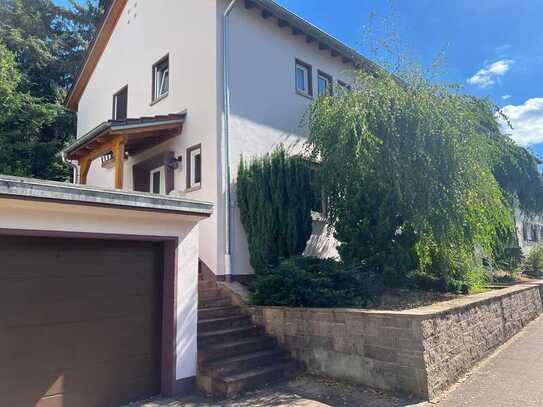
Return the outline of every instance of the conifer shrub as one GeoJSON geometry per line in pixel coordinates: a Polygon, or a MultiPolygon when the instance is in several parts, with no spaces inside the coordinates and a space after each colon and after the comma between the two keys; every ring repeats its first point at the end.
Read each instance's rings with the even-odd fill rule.
{"type": "Polygon", "coordinates": [[[312,227],[311,209],[315,200],[310,167],[305,160],[297,156],[289,156],[282,146],[271,153],[246,162],[242,159],[238,170],[237,187],[237,197],[241,218],[247,237],[251,264],[257,273],[265,271],[278,264],[280,259],[302,254],[311,235],[312,227]]]}
{"type": "Polygon", "coordinates": [[[259,273],[256,277],[252,293],[252,302],[256,305],[296,307],[324,308],[335,307],[362,307],[368,305],[373,293],[377,291],[372,285],[375,281],[357,270],[349,270],[344,268],[343,264],[332,260],[326,260],[310,257],[297,256],[281,261],[278,265],[264,273],[259,273]]]}

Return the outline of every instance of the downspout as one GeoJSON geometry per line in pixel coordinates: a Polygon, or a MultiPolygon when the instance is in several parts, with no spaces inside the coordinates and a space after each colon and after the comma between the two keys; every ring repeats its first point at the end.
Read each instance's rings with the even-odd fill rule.
{"type": "Polygon", "coordinates": [[[225,170],[223,174],[223,182],[225,186],[225,277],[231,275],[231,212],[231,187],[230,182],[231,178],[230,157],[230,130],[229,126],[230,112],[230,90],[229,44],[229,17],[238,0],[232,0],[225,11],[223,18],[223,105],[224,105],[222,158],[225,165],[225,170]]]}
{"type": "Polygon", "coordinates": [[[66,154],[63,150],[63,152],[61,152],[61,156],[63,163],[69,166],[73,169],[73,184],[78,184],[78,173],[79,169],[78,166],[71,161],[66,158],[66,154]]]}

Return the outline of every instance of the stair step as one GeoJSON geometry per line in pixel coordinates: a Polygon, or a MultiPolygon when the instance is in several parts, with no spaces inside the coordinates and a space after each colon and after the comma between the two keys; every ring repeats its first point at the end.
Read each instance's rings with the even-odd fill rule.
{"type": "Polygon", "coordinates": [[[273,349],[249,353],[237,356],[219,359],[215,361],[208,363],[204,368],[209,371],[213,377],[223,377],[227,375],[233,375],[247,371],[253,370],[263,366],[269,366],[275,363],[288,362],[288,354],[279,348],[273,349]]]}
{"type": "Polygon", "coordinates": [[[215,298],[219,298],[223,295],[220,288],[208,288],[206,289],[199,289],[198,292],[199,298],[204,299],[215,298]]]}
{"type": "Polygon", "coordinates": [[[227,358],[272,349],[276,346],[276,342],[274,338],[262,336],[251,338],[246,338],[234,341],[229,341],[224,343],[211,345],[202,349],[198,353],[198,358],[201,363],[210,363],[218,360],[222,358],[227,358]]]}
{"type": "Polygon", "coordinates": [[[241,311],[240,307],[230,305],[225,307],[220,307],[201,309],[198,310],[198,317],[204,320],[207,319],[217,318],[237,315],[241,315],[241,311]]]}
{"type": "Polygon", "coordinates": [[[253,325],[250,317],[246,315],[241,314],[239,315],[209,319],[200,319],[198,322],[198,332],[200,333],[232,328],[253,325]]]}
{"type": "Polygon", "coordinates": [[[218,288],[217,284],[215,281],[209,280],[200,280],[198,284],[198,288],[201,289],[209,289],[218,288]]]}
{"type": "Polygon", "coordinates": [[[227,329],[223,329],[214,331],[204,332],[198,334],[198,345],[200,348],[211,345],[228,341],[238,340],[240,339],[253,337],[263,333],[263,329],[255,325],[248,325],[250,326],[245,326],[227,329]]]}
{"type": "Polygon", "coordinates": [[[265,367],[252,370],[237,374],[225,376],[224,378],[214,380],[214,387],[227,397],[232,397],[237,395],[244,391],[257,387],[266,385],[287,379],[297,371],[297,365],[293,362],[280,363],[265,367]]]}
{"type": "Polygon", "coordinates": [[[210,298],[204,299],[200,298],[199,301],[199,309],[203,309],[221,307],[231,306],[232,305],[231,300],[225,297],[218,297],[216,298],[210,298]]]}

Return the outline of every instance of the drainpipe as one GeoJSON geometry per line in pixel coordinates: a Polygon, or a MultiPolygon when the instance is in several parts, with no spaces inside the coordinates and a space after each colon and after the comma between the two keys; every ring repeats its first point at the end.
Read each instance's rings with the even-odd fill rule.
{"type": "Polygon", "coordinates": [[[222,159],[225,164],[223,176],[223,182],[225,186],[225,237],[226,241],[225,248],[225,276],[231,276],[231,214],[231,189],[230,182],[231,178],[230,157],[230,130],[229,126],[230,110],[230,93],[229,82],[230,78],[229,55],[229,17],[238,0],[232,0],[226,10],[223,17],[223,103],[224,107],[223,128],[222,159]]]}
{"type": "Polygon", "coordinates": [[[66,158],[66,156],[65,152],[61,152],[61,156],[63,163],[64,163],[69,166],[73,169],[73,184],[78,184],[78,173],[79,169],[78,166],[71,161],[66,158]]]}

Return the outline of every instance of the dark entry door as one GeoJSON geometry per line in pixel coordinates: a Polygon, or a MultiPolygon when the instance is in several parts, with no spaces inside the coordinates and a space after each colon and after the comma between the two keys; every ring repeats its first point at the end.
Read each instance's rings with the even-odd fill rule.
{"type": "Polygon", "coordinates": [[[0,236],[0,406],[21,407],[116,407],[128,402],[146,398],[160,393],[162,282],[161,245],[156,243],[76,239],[14,237],[0,236]]]}

